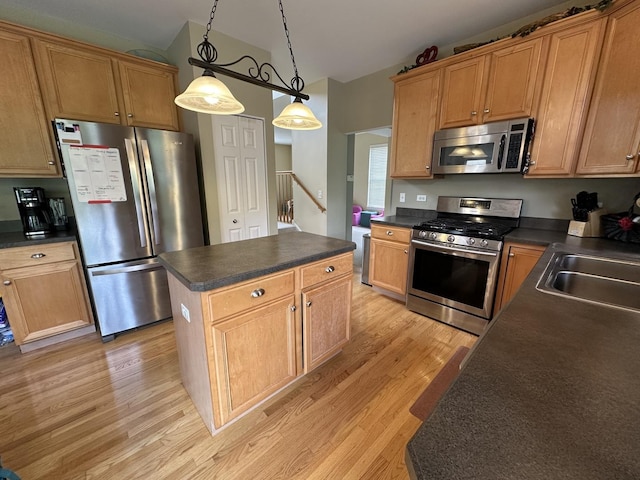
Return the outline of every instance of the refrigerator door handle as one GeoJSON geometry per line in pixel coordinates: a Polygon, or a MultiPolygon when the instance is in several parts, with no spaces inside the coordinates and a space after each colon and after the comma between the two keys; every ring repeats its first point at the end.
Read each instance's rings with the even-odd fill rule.
{"type": "Polygon", "coordinates": [[[152,224],[154,236],[154,243],[158,246],[161,242],[160,223],[158,215],[158,205],[156,195],[156,191],[152,165],[148,142],[145,138],[140,140],[142,154],[143,158],[149,196],[150,207],[152,218],[152,224]]]}
{"type": "Polygon", "coordinates": [[[147,247],[147,234],[145,228],[146,221],[144,208],[141,203],[142,193],[140,186],[141,186],[141,180],[139,176],[139,167],[137,163],[137,155],[133,143],[130,138],[125,138],[125,144],[132,180],[132,186],[138,226],[138,230],[141,248],[147,247]]]}
{"type": "Polygon", "coordinates": [[[131,266],[90,272],[92,276],[103,276],[110,275],[127,273],[141,271],[147,271],[164,269],[164,267],[156,262],[151,264],[135,265],[131,266]]]}

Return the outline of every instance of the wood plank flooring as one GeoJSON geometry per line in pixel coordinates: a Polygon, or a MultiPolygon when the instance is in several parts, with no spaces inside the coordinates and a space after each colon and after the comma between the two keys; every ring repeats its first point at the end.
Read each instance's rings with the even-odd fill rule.
{"type": "Polygon", "coordinates": [[[210,436],[180,381],[172,322],[166,322],[123,335],[104,345],[95,334],[22,355],[15,346],[0,348],[0,455],[4,466],[17,472],[23,480],[40,479],[354,479],[408,479],[404,461],[404,447],[421,423],[408,412],[411,405],[461,344],[469,347],[477,340],[474,336],[405,310],[404,304],[380,295],[360,283],[359,274],[354,276],[351,342],[344,351],[214,437],[210,436]]]}

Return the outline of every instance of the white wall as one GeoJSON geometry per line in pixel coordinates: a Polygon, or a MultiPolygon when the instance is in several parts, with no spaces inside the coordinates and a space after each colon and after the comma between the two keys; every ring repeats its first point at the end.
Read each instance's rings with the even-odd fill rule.
{"type": "Polygon", "coordinates": [[[275,144],[275,157],[276,171],[288,171],[292,170],[292,150],[291,145],[275,144]]]}

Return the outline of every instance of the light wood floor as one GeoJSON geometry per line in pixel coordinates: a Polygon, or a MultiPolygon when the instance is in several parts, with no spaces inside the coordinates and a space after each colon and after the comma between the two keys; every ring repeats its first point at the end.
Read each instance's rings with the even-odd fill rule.
{"type": "Polygon", "coordinates": [[[24,479],[345,479],[407,479],[403,448],[421,423],[409,413],[409,407],[460,345],[471,346],[477,338],[406,310],[403,304],[385,297],[360,284],[359,277],[354,277],[352,341],[343,352],[315,371],[303,377],[272,400],[211,438],[180,382],[172,323],[168,322],[117,337],[115,341],[104,344],[94,334],[23,355],[14,347],[0,349],[0,456],[5,467],[15,470],[24,479]]]}

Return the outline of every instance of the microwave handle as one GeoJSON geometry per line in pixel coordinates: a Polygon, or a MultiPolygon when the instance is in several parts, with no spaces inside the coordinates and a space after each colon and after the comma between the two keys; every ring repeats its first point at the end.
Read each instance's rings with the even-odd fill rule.
{"type": "Polygon", "coordinates": [[[499,148],[499,151],[497,163],[497,167],[498,171],[502,171],[502,162],[504,154],[504,151],[506,139],[506,135],[502,135],[499,148]]]}

